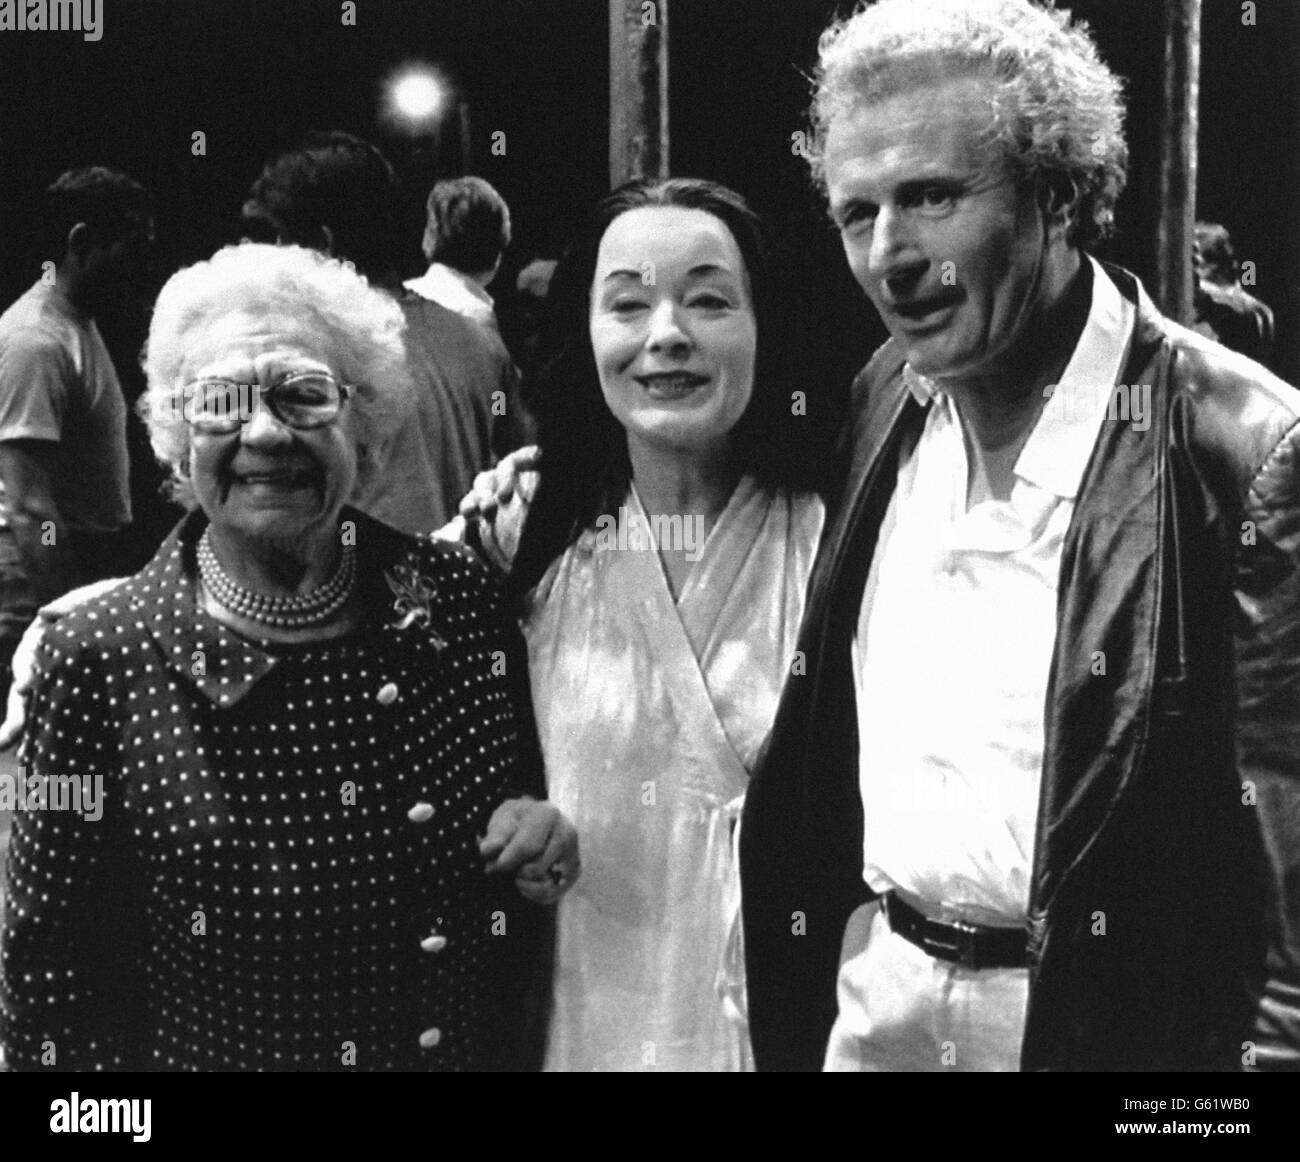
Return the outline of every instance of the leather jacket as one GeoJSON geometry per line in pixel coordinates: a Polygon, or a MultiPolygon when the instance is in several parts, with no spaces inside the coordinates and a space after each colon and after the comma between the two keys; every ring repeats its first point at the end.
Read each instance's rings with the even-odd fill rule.
{"type": "MultiPolygon", "coordinates": [[[[1152,385],[1150,427],[1107,420],[1092,451],[1062,551],[1055,644],[1045,706],[1045,745],[1028,917],[1030,988],[1021,1063],[1023,1070],[1220,1070],[1300,1067],[1300,394],[1254,363],[1163,318],[1131,273],[1106,267],[1137,312],[1122,383],[1152,385]]],[[[810,584],[797,654],[768,743],[752,777],[741,828],[741,866],[751,1034],[759,1069],[819,1069],[835,1012],[835,982],[845,920],[870,894],[862,879],[862,814],[851,646],[870,562],[906,440],[919,434],[926,412],[902,383],[902,356],[891,342],[882,347],[855,382],[844,491],[833,506],[810,584]]]]}

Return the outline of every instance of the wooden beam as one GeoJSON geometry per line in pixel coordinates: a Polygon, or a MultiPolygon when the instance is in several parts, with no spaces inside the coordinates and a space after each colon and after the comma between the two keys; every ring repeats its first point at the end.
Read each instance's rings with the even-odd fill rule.
{"type": "Polygon", "coordinates": [[[609,164],[611,189],[633,178],[667,178],[669,170],[668,79],[668,0],[609,0],[610,106],[609,164]]]}
{"type": "Polygon", "coordinates": [[[1158,304],[1168,316],[1183,324],[1192,323],[1195,282],[1192,261],[1196,199],[1201,0],[1164,0],[1164,83],[1161,113],[1156,248],[1156,284],[1153,291],[1158,304]]]}

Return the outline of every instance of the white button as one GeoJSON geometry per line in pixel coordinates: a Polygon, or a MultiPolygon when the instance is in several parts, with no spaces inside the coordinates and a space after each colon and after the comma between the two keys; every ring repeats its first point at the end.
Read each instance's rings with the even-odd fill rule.
{"type": "Polygon", "coordinates": [[[397,685],[391,682],[384,685],[378,692],[377,699],[381,705],[390,705],[397,700],[399,692],[397,685]]]}
{"type": "Polygon", "coordinates": [[[419,1038],[419,1044],[421,1048],[426,1049],[432,1048],[438,1045],[441,1039],[441,1031],[436,1028],[432,1028],[423,1032],[419,1038]]]}
{"type": "Polygon", "coordinates": [[[422,823],[429,820],[434,814],[434,807],[430,804],[426,802],[417,802],[413,807],[408,810],[408,818],[412,821],[418,823],[422,823]]]}
{"type": "Polygon", "coordinates": [[[420,943],[421,947],[424,951],[431,952],[439,952],[445,948],[448,940],[443,936],[435,934],[425,938],[420,943]]]}

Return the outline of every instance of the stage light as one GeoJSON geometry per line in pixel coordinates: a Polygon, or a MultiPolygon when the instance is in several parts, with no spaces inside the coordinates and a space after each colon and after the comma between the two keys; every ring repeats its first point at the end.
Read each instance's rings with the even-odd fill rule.
{"type": "Polygon", "coordinates": [[[411,128],[423,126],[437,119],[446,101],[446,89],[441,79],[432,69],[425,67],[411,67],[394,76],[388,83],[388,105],[391,116],[411,128]]]}

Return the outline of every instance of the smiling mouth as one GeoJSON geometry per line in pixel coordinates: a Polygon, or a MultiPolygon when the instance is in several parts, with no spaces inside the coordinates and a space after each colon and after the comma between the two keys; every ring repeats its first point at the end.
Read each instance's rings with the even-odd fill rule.
{"type": "Polygon", "coordinates": [[[689,372],[673,372],[644,375],[635,377],[637,381],[652,398],[668,400],[684,398],[709,382],[709,377],[689,372]]]}
{"type": "Polygon", "coordinates": [[[315,473],[305,469],[282,470],[248,473],[233,473],[234,483],[248,487],[262,487],[292,489],[312,486],[315,482],[315,473]]]}
{"type": "Polygon", "coordinates": [[[908,323],[924,323],[932,321],[935,316],[957,304],[961,299],[957,296],[948,295],[916,300],[905,303],[894,304],[890,308],[892,313],[908,323]]]}

